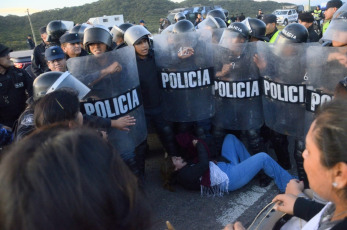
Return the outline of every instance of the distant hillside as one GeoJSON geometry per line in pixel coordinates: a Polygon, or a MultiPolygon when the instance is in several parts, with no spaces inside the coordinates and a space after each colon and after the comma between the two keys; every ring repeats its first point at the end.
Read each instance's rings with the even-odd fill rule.
{"type": "MultiPolygon", "coordinates": [[[[182,7],[189,7],[195,4],[208,5],[220,5],[225,9],[229,10],[230,14],[240,14],[242,11],[246,16],[255,17],[259,8],[262,8],[265,13],[270,13],[276,9],[281,8],[283,4],[275,2],[255,2],[250,0],[234,1],[225,1],[193,0],[187,0],[180,3],[175,3],[168,0],[133,0],[129,1],[119,0],[100,0],[97,2],[77,7],[66,7],[62,9],[44,11],[30,15],[35,32],[37,41],[40,42],[40,38],[38,32],[39,28],[46,25],[53,20],[68,20],[77,23],[81,23],[86,22],[89,18],[106,15],[123,14],[125,21],[138,23],[140,19],[145,20],[148,28],[153,33],[157,32],[159,24],[159,18],[167,16],[169,10],[182,7]]],[[[16,50],[26,49],[26,36],[31,33],[29,22],[27,16],[20,17],[11,15],[6,17],[0,16],[0,43],[7,45],[16,50]]]]}

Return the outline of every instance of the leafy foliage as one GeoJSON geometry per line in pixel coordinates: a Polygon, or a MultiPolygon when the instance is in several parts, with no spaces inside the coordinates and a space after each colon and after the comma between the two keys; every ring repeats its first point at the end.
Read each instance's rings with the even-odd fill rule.
{"type": "MultiPolygon", "coordinates": [[[[189,7],[196,4],[207,5],[219,5],[228,10],[230,14],[239,14],[243,12],[245,16],[254,17],[257,13],[259,8],[262,8],[264,13],[270,13],[276,9],[281,8],[283,4],[271,1],[261,2],[255,2],[251,0],[228,0],[220,1],[198,0],[187,0],[180,3],[175,3],[168,0],[133,0],[129,1],[119,0],[99,0],[97,2],[76,7],[67,7],[60,9],[50,10],[32,14],[31,18],[37,42],[40,43],[41,39],[38,32],[39,28],[46,25],[53,20],[64,20],[73,21],[76,23],[81,23],[86,22],[89,18],[107,15],[123,14],[125,21],[138,23],[142,19],[145,21],[148,28],[152,33],[157,33],[159,25],[159,19],[167,16],[169,10],[184,7],[189,7]]],[[[0,43],[4,44],[15,50],[27,49],[26,40],[28,34],[32,34],[30,27],[29,21],[27,16],[18,17],[10,15],[5,17],[0,16],[0,43]]]]}

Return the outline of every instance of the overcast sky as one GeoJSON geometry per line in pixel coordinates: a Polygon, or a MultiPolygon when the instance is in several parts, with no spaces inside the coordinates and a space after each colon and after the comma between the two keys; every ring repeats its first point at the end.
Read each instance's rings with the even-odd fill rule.
{"type": "MultiPolygon", "coordinates": [[[[32,13],[38,12],[44,10],[67,7],[76,6],[82,5],[88,3],[96,2],[98,0],[40,0],[1,0],[0,11],[0,15],[5,16],[9,14],[17,15],[22,16],[26,15],[26,10],[29,9],[29,12],[32,13]]],[[[307,5],[309,0],[277,0],[277,2],[287,2],[297,4],[307,5]]],[[[327,1],[325,0],[311,0],[311,5],[316,5],[327,1]]],[[[176,2],[180,2],[184,0],[170,0],[176,2]]],[[[255,0],[258,1],[265,1],[263,0],[255,0]]]]}

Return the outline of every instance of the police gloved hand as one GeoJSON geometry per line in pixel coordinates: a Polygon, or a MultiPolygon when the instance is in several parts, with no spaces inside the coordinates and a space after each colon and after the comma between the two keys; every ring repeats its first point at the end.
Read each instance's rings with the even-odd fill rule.
{"type": "Polygon", "coordinates": [[[265,57],[260,56],[262,55],[255,54],[253,58],[253,60],[259,69],[260,70],[264,70],[266,68],[267,64],[264,58],[265,57]]]}
{"type": "Polygon", "coordinates": [[[231,69],[235,68],[234,67],[234,63],[230,63],[228,64],[224,64],[221,71],[220,71],[216,73],[216,77],[221,78],[223,78],[230,73],[231,69]]]}
{"type": "Polygon", "coordinates": [[[129,115],[122,117],[116,120],[111,120],[111,127],[117,128],[117,129],[125,131],[129,131],[131,130],[127,127],[135,125],[136,119],[133,117],[129,115]]]}
{"type": "Polygon", "coordinates": [[[181,47],[179,51],[178,52],[178,57],[182,59],[185,59],[191,57],[193,54],[194,56],[194,49],[190,47],[181,47]]]}

